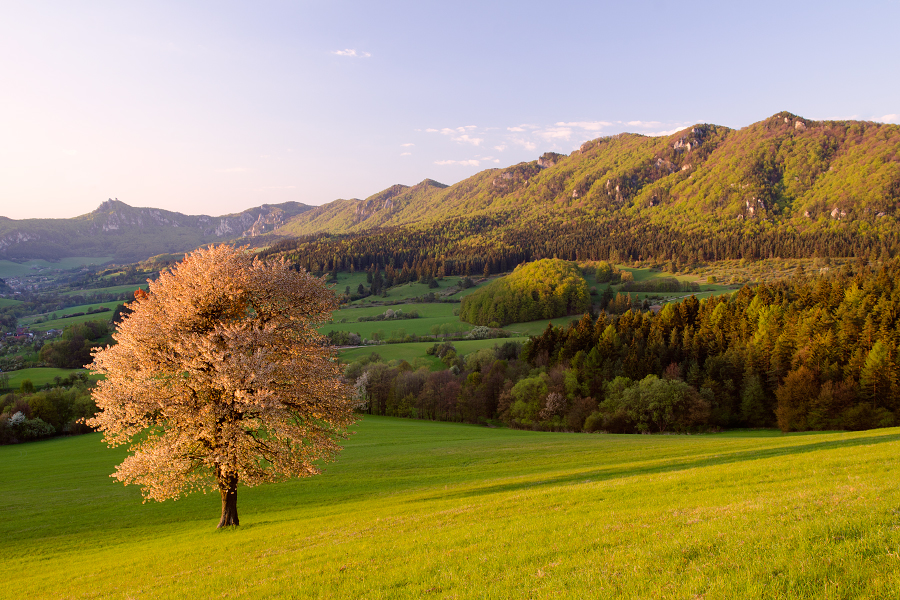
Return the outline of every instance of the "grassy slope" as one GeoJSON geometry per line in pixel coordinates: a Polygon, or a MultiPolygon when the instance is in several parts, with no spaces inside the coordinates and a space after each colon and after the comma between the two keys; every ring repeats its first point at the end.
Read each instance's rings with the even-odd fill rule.
{"type": "MultiPolygon", "coordinates": [[[[345,350],[340,353],[340,358],[346,362],[351,362],[359,358],[370,355],[373,351],[381,356],[384,361],[405,360],[411,363],[415,358],[431,359],[435,367],[446,368],[446,366],[438,360],[426,355],[426,350],[432,346],[435,342],[412,342],[403,343],[375,345],[345,350]]],[[[465,355],[483,348],[489,348],[510,341],[524,343],[529,338],[523,337],[480,340],[469,340],[451,341],[459,355],[465,355]]]]}
{"type": "Polygon", "coordinates": [[[23,380],[30,379],[35,386],[42,386],[48,384],[53,383],[55,377],[65,378],[72,373],[81,371],[84,369],[66,369],[46,367],[38,367],[17,370],[8,372],[10,379],[8,385],[9,389],[18,390],[23,380]]]}
{"type": "MultiPolygon", "coordinates": [[[[457,331],[468,332],[473,326],[460,322],[458,318],[451,315],[450,317],[427,317],[423,318],[381,321],[359,322],[325,325],[318,330],[325,335],[331,331],[346,331],[360,334],[363,338],[372,339],[373,333],[379,332],[390,337],[401,337],[400,331],[402,330],[404,335],[432,335],[432,328],[441,326],[449,322],[457,331]],[[390,335],[393,331],[397,335],[390,335]]],[[[383,334],[378,337],[383,339],[383,334]]]]}
{"type": "Polygon", "coordinates": [[[63,329],[70,325],[91,321],[108,321],[112,318],[114,309],[123,302],[117,301],[110,302],[81,305],[55,311],[58,316],[80,312],[85,312],[90,309],[101,307],[107,307],[111,311],[73,317],[53,319],[42,323],[32,324],[33,319],[38,315],[23,318],[18,322],[22,325],[28,325],[32,329],[36,331],[46,331],[50,329],[63,329]]]}
{"type": "Polygon", "coordinates": [[[900,587],[897,563],[899,490],[895,484],[900,430],[784,436],[769,432],[689,436],[626,436],[535,433],[386,418],[365,418],[337,462],[322,476],[239,491],[242,527],[232,531],[215,532],[219,501],[217,495],[196,495],[174,502],[141,505],[138,492],[107,477],[125,451],[106,449],[95,435],[0,448],[0,494],[4,499],[0,547],[7,573],[3,594],[11,598],[454,598],[848,598],[896,598],[900,587]]]}
{"type": "Polygon", "coordinates": [[[132,292],[139,289],[148,290],[148,285],[144,283],[142,284],[130,284],[101,288],[93,288],[72,290],[67,292],[64,292],[63,295],[84,295],[84,296],[96,293],[117,293],[132,292]]]}

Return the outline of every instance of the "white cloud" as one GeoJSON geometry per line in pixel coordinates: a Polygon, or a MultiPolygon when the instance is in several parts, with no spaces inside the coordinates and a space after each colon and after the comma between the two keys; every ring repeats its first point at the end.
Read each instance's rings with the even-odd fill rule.
{"type": "Polygon", "coordinates": [[[587,130],[588,131],[598,131],[613,124],[611,122],[601,121],[579,121],[577,122],[557,122],[555,126],[564,127],[575,127],[587,130]]]}
{"type": "Polygon", "coordinates": [[[440,129],[430,128],[425,130],[426,132],[433,133],[439,133],[450,137],[452,141],[463,143],[469,143],[478,146],[485,140],[483,138],[472,136],[468,132],[478,128],[475,126],[469,125],[471,126],[462,126],[454,128],[444,128],[440,129]]]}
{"type": "Polygon", "coordinates": [[[569,140],[572,134],[571,128],[567,127],[553,127],[544,130],[535,132],[538,136],[548,140],[555,140],[560,139],[565,140],[569,140]]]}
{"type": "Polygon", "coordinates": [[[413,143],[405,143],[400,145],[402,146],[400,147],[412,147],[416,145],[413,143]]]}
{"type": "Polygon", "coordinates": [[[447,165],[472,166],[479,166],[479,160],[471,159],[469,160],[447,160],[435,161],[435,164],[444,166],[447,165]]]}
{"type": "Polygon", "coordinates": [[[651,137],[656,137],[667,136],[672,135],[682,130],[684,127],[677,127],[671,130],[652,132],[644,132],[641,134],[651,137]]]}
{"type": "Polygon", "coordinates": [[[497,145],[499,146],[494,146],[493,149],[494,149],[501,152],[506,150],[508,146],[504,145],[497,145]]]}
{"type": "Polygon", "coordinates": [[[512,143],[523,146],[527,150],[531,151],[536,149],[536,145],[532,142],[528,140],[520,139],[512,139],[512,143]]]}
{"type": "Polygon", "coordinates": [[[644,121],[636,120],[634,121],[629,121],[624,124],[631,126],[644,128],[657,127],[663,124],[657,121],[644,121]]]}
{"type": "Polygon", "coordinates": [[[900,115],[896,114],[888,114],[883,116],[875,120],[887,123],[897,123],[900,119],[900,115]]]}
{"type": "Polygon", "coordinates": [[[355,49],[343,49],[345,50],[332,51],[332,55],[333,54],[340,56],[350,57],[355,58],[368,58],[372,56],[370,52],[359,52],[355,49]]]}
{"type": "Polygon", "coordinates": [[[429,128],[424,131],[432,133],[440,133],[446,135],[450,135],[465,134],[469,131],[477,128],[478,126],[470,125],[468,126],[462,126],[451,128],[446,127],[439,129],[433,128],[429,128]]]}
{"type": "Polygon", "coordinates": [[[511,132],[523,132],[526,130],[522,127],[518,126],[514,127],[508,127],[507,130],[511,132]]]}
{"type": "Polygon", "coordinates": [[[452,141],[470,143],[478,147],[484,140],[481,138],[470,137],[467,133],[457,137],[451,137],[452,141]]]}
{"type": "Polygon", "coordinates": [[[404,152],[399,155],[401,156],[408,156],[412,154],[409,152],[404,152]]]}

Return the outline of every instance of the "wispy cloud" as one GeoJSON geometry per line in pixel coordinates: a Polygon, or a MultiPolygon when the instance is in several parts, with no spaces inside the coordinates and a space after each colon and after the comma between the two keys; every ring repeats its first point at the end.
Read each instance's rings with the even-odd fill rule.
{"type": "Polygon", "coordinates": [[[680,126],[675,128],[668,130],[652,132],[642,132],[642,135],[645,135],[649,137],[657,137],[670,136],[680,131],[685,128],[680,126]]]}
{"type": "Polygon", "coordinates": [[[469,166],[473,166],[477,167],[480,164],[479,160],[471,159],[469,160],[443,160],[435,161],[435,164],[444,166],[448,165],[469,166]]]}
{"type": "Polygon", "coordinates": [[[896,114],[887,114],[875,120],[882,122],[887,123],[897,123],[900,119],[900,115],[896,114]]]}
{"type": "Polygon", "coordinates": [[[527,150],[531,151],[536,149],[536,144],[532,141],[525,139],[515,138],[509,141],[514,144],[519,145],[523,147],[527,150]]]}
{"type": "Polygon", "coordinates": [[[469,134],[478,127],[471,125],[453,128],[443,128],[439,129],[433,128],[429,128],[425,130],[428,133],[439,133],[448,136],[453,141],[463,143],[469,143],[479,147],[485,139],[469,134]]]}
{"type": "Polygon", "coordinates": [[[405,143],[400,145],[402,146],[400,147],[412,147],[416,145],[413,143],[405,143]]]}
{"type": "Polygon", "coordinates": [[[462,134],[464,135],[450,138],[454,141],[459,142],[470,143],[478,147],[484,140],[480,138],[470,136],[467,134],[462,134]]]}
{"type": "Polygon", "coordinates": [[[409,152],[404,152],[399,155],[401,156],[409,156],[413,153],[409,152]]]}
{"type": "Polygon", "coordinates": [[[332,51],[332,55],[333,54],[340,56],[355,58],[368,58],[372,56],[371,53],[363,51],[358,51],[355,49],[345,49],[343,50],[332,51]]]}
{"type": "Polygon", "coordinates": [[[569,140],[572,135],[572,129],[569,127],[551,127],[546,129],[537,131],[534,134],[546,140],[569,140]]]}
{"type": "MultiPolygon", "coordinates": [[[[570,152],[589,139],[621,132],[631,132],[649,136],[667,136],[686,128],[692,123],[667,122],[655,120],[623,120],[619,121],[597,119],[593,120],[558,120],[543,124],[521,123],[505,126],[486,126],[434,127],[415,131],[433,134],[462,145],[470,144],[480,149],[490,148],[495,153],[522,155],[523,151],[530,153],[547,151],[570,152]]],[[[502,162],[495,156],[477,156],[469,160],[438,160],[435,164],[448,165],[482,166],[502,162]]],[[[884,120],[898,117],[895,115],[885,115],[884,120]]]]}
{"type": "Polygon", "coordinates": [[[558,127],[580,128],[589,131],[599,131],[607,127],[611,127],[613,123],[604,121],[577,121],[575,122],[558,122],[554,125],[558,127]]]}

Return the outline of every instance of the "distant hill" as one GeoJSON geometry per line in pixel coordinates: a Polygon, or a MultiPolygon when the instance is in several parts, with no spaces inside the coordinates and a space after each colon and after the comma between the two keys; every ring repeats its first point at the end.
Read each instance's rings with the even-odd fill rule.
{"type": "Polygon", "coordinates": [[[112,256],[116,261],[128,262],[141,260],[153,255],[190,251],[206,243],[239,239],[250,240],[271,232],[296,216],[313,207],[295,202],[255,207],[239,213],[216,217],[201,215],[189,215],[153,208],[137,208],[120,201],[111,199],[104,202],[92,213],[69,219],[34,219],[14,220],[0,216],[0,258],[8,259],[40,258],[53,260],[69,256],[112,256]]]}
{"type": "Polygon", "coordinates": [[[549,153],[534,161],[484,171],[449,187],[427,180],[413,187],[394,186],[364,200],[340,200],[293,217],[277,232],[291,235],[363,232],[377,227],[417,225],[452,218],[512,211],[520,219],[565,219],[567,213],[589,213],[599,217],[616,215],[684,228],[754,223],[743,228],[767,228],[784,223],[800,231],[832,229],[836,222],[855,222],[895,229],[900,198],[900,126],[856,121],[811,121],[784,111],[741,130],[701,123],[664,138],[625,134],[591,140],[569,155],[549,153]]]}
{"type": "Polygon", "coordinates": [[[92,213],[71,219],[0,220],[0,258],[58,258],[66,256],[114,256],[117,261],[137,261],[153,255],[184,252],[210,242],[239,239],[273,247],[267,254],[282,254],[313,269],[381,264],[448,264],[447,269],[480,272],[543,257],[609,259],[659,258],[689,262],[735,257],[900,255],[900,126],[857,121],[812,121],[784,111],[740,130],[702,123],[665,137],[619,134],[589,141],[570,154],[546,153],[536,160],[484,171],[450,186],[428,179],[414,186],[396,185],[363,199],[341,199],[315,208],[297,203],[266,205],[224,217],[192,216],[150,208],[134,208],[116,200],[107,201],[92,213]]]}

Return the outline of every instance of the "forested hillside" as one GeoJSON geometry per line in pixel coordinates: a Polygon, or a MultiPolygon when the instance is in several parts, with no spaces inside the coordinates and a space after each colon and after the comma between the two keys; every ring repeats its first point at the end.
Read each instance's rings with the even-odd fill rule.
{"type": "Polygon", "coordinates": [[[602,217],[617,213],[633,217],[640,215],[655,223],[677,224],[690,230],[699,221],[745,221],[757,224],[749,229],[767,230],[779,223],[800,231],[832,229],[836,221],[863,221],[893,228],[900,194],[900,126],[854,121],[812,121],[784,112],[740,130],[703,123],[670,136],[658,137],[624,134],[589,141],[569,156],[548,153],[537,160],[500,169],[490,169],[449,187],[427,180],[415,187],[395,186],[364,200],[339,201],[293,218],[279,231],[294,234],[358,232],[376,227],[414,224],[487,212],[513,210],[520,218],[572,211],[602,217]]]}
{"type": "Polygon", "coordinates": [[[588,315],[564,329],[549,327],[518,350],[510,343],[473,353],[461,360],[448,351],[450,369],[441,371],[411,370],[407,363],[392,367],[380,362],[352,364],[346,373],[357,381],[371,413],[485,423],[498,419],[514,427],[557,430],[627,432],[699,431],[719,428],[779,426],[783,430],[861,429],[895,425],[900,417],[900,258],[879,267],[845,265],[841,270],[757,286],[745,286],[738,293],[699,300],[694,297],[665,305],[660,312],[629,310],[621,315],[588,315]]]}
{"type": "Polygon", "coordinates": [[[682,265],[732,258],[857,257],[886,258],[900,253],[900,126],[854,121],[809,121],[785,112],[740,130],[700,124],[668,137],[650,138],[629,133],[590,141],[569,156],[547,153],[536,161],[485,171],[447,188],[427,181],[411,188],[397,186],[363,201],[343,200],[297,216],[275,233],[303,234],[274,244],[268,253],[284,255],[314,271],[368,267],[377,264],[450,274],[497,273],[531,260],[556,257],[571,260],[670,260],[682,265]]]}

